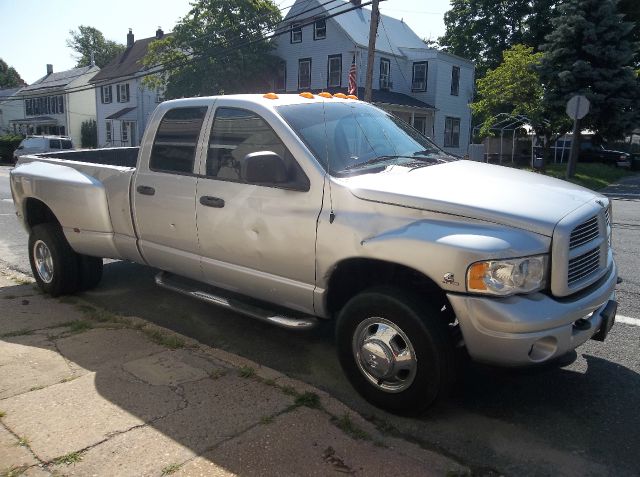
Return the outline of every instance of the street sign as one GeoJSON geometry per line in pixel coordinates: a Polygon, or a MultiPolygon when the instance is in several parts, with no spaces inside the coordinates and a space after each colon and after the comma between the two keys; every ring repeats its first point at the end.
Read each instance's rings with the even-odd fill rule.
{"type": "Polygon", "coordinates": [[[566,111],[567,115],[572,119],[582,119],[588,113],[590,106],[590,102],[585,96],[581,95],[575,95],[567,102],[566,111]]]}

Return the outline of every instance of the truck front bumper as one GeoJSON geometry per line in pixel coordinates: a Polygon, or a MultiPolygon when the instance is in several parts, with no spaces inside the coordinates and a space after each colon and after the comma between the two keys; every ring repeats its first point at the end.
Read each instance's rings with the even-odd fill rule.
{"type": "Polygon", "coordinates": [[[613,324],[617,307],[615,291],[617,280],[617,268],[613,261],[610,270],[600,281],[579,294],[560,300],[538,293],[500,298],[495,298],[449,293],[448,298],[458,319],[468,353],[476,361],[505,366],[521,366],[541,363],[560,356],[576,348],[591,338],[603,340],[613,324]]]}

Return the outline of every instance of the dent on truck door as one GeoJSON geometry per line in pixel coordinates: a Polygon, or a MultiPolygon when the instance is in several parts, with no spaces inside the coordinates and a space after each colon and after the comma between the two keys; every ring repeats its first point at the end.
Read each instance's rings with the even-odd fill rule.
{"type": "Polygon", "coordinates": [[[175,108],[167,111],[159,125],[150,155],[149,165],[138,170],[133,193],[135,214],[140,246],[145,259],[150,265],[196,279],[201,279],[199,260],[197,252],[197,240],[195,218],[195,195],[197,178],[194,172],[195,159],[198,149],[198,141],[207,109],[205,106],[175,108]]]}
{"type": "Polygon", "coordinates": [[[313,292],[315,276],[315,248],[316,220],[321,203],[319,192],[310,188],[309,180],[286,147],[266,121],[254,112],[243,109],[218,106],[216,110],[209,140],[204,176],[198,180],[196,206],[199,244],[205,281],[218,286],[309,313],[313,311],[313,292]],[[278,154],[284,161],[288,172],[286,179],[278,183],[251,183],[247,180],[245,158],[247,154],[265,151],[278,154]]]}

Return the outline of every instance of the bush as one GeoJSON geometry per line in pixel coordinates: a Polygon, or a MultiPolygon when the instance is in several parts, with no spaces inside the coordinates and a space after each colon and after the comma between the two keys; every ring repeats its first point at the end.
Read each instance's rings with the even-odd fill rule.
{"type": "Polygon", "coordinates": [[[84,121],[81,125],[81,147],[86,148],[97,148],[97,126],[96,121],[91,119],[91,120],[84,121]]]}
{"type": "Polygon", "coordinates": [[[19,135],[15,135],[10,134],[6,135],[0,136],[0,162],[4,162],[13,163],[13,153],[17,148],[21,142],[24,136],[19,135]]]}

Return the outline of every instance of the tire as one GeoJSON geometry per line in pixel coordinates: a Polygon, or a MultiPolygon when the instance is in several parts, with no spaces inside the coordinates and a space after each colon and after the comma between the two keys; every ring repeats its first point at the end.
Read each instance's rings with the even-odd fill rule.
{"type": "Polygon", "coordinates": [[[454,382],[455,372],[454,347],[446,324],[439,310],[412,293],[386,287],[368,290],[353,297],[340,312],[336,329],[336,336],[338,356],[344,372],[355,389],[368,401],[376,406],[397,414],[415,414],[423,411],[436,401],[445,398],[454,382]],[[400,353],[408,357],[413,356],[414,360],[408,359],[404,365],[392,365],[388,357],[393,349],[395,357],[400,353]]]}
{"type": "Polygon", "coordinates": [[[77,287],[78,291],[86,291],[95,288],[101,280],[103,272],[103,258],[77,254],[78,258],[78,282],[77,287]]]}
{"type": "Polygon", "coordinates": [[[32,271],[38,285],[43,291],[55,297],[64,294],[74,293],[78,288],[78,256],[71,248],[58,224],[50,223],[35,225],[31,231],[29,238],[29,258],[32,271]]]}

